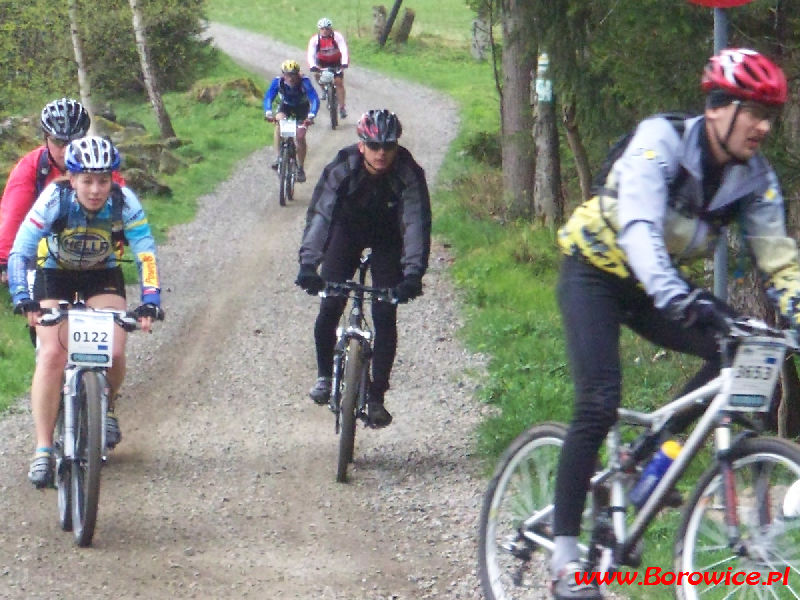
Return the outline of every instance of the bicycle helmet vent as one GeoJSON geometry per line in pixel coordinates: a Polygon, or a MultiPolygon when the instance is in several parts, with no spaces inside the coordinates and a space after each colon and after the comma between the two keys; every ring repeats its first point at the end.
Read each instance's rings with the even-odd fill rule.
{"type": "Polygon", "coordinates": [[[67,142],[85,136],[88,131],[90,123],[90,116],[83,106],[76,99],[62,98],[48,103],[41,112],[41,126],[45,134],[57,139],[67,142]]]}
{"type": "Polygon", "coordinates": [[[750,49],[737,48],[722,50],[719,55],[711,57],[704,71],[701,83],[702,88],[706,93],[718,89],[736,98],[774,105],[781,105],[786,102],[788,94],[787,82],[782,69],[758,52],[750,49]]]}
{"type": "Polygon", "coordinates": [[[396,114],[386,109],[380,110],[371,110],[363,114],[360,118],[357,124],[357,132],[360,139],[369,142],[396,142],[402,134],[402,126],[396,114]]]}
{"type": "Polygon", "coordinates": [[[327,18],[328,17],[324,17],[320,19],[319,20],[317,24],[318,29],[327,28],[332,28],[333,26],[331,19],[327,18]]]}
{"type": "Polygon", "coordinates": [[[281,71],[284,73],[299,73],[300,69],[300,65],[297,61],[290,59],[284,61],[281,65],[281,71]]]}
{"type": "Polygon", "coordinates": [[[97,136],[89,136],[71,142],[65,156],[65,163],[68,170],[72,173],[107,173],[118,169],[121,159],[119,152],[113,144],[105,138],[97,136]]]}

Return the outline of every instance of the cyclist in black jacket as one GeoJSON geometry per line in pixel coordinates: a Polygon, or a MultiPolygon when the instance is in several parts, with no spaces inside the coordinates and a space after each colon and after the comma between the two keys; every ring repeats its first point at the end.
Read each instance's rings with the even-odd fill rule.
{"type": "MultiPolygon", "coordinates": [[[[295,283],[312,295],[322,291],[326,281],[343,282],[353,277],[364,248],[372,248],[371,266],[373,286],[392,287],[399,303],[404,303],[422,294],[422,278],[427,268],[430,248],[431,216],[430,201],[424,172],[406,148],[397,145],[403,129],[397,115],[384,109],[367,111],[358,121],[357,130],[360,141],[339,151],[335,159],[325,167],[313,193],[299,255],[300,269],[295,283]],[[321,274],[316,272],[321,262],[321,274]]],[[[383,405],[397,346],[396,305],[377,301],[371,306],[376,335],[367,407],[370,425],[375,428],[388,426],[393,418],[383,405]]],[[[314,331],[316,345],[318,378],[309,395],[318,404],[326,404],[330,396],[333,354],[336,327],[345,307],[345,299],[332,297],[322,299],[314,331]]]]}

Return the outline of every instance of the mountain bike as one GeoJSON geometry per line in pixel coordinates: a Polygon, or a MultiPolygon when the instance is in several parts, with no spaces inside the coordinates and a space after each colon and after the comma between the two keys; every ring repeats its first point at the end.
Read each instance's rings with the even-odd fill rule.
{"type": "Polygon", "coordinates": [[[321,70],[319,82],[326,100],[326,104],[330,117],[331,129],[335,130],[338,124],[338,101],[334,79],[335,75],[338,74],[336,70],[331,68],[325,68],[321,70]]]}
{"type": "Polygon", "coordinates": [[[278,200],[282,206],[286,206],[286,200],[290,200],[294,199],[294,186],[297,175],[297,146],[294,141],[297,136],[297,119],[281,119],[278,123],[280,134],[280,145],[278,149],[278,200]]]}
{"type": "Polygon", "coordinates": [[[75,543],[82,548],[91,545],[95,529],[99,496],[101,464],[106,460],[105,417],[108,407],[110,389],[107,379],[107,371],[111,367],[115,323],[127,331],[134,331],[139,325],[133,313],[110,309],[93,309],[80,302],[72,304],[64,302],[56,309],[44,309],[40,324],[44,326],[54,326],[67,320],[67,362],[64,372],[62,391],[54,436],[55,482],[57,490],[59,521],[62,530],[73,532],[75,543]]]}
{"type": "Polygon", "coordinates": [[[353,460],[356,426],[358,420],[368,423],[366,408],[370,366],[372,356],[373,332],[364,314],[365,300],[397,303],[390,288],[378,288],[365,286],[366,276],[369,266],[369,254],[361,258],[358,269],[358,281],[339,283],[328,282],[322,296],[339,296],[352,300],[349,313],[337,330],[337,340],[334,348],[333,371],[329,407],[336,416],[335,431],[340,436],[336,480],[341,483],[346,482],[348,466],[353,460]]]}
{"type": "MultiPolygon", "coordinates": [[[[612,573],[621,565],[637,567],[641,562],[642,536],[661,508],[682,501],[675,485],[713,433],[713,460],[698,480],[683,510],[673,546],[674,571],[693,575],[674,582],[674,595],[681,600],[747,598],[800,598],[800,446],[786,440],[759,435],[763,413],[768,412],[786,352],[798,351],[798,338],[793,331],[772,328],[755,319],[726,320],[729,332],[718,337],[723,364],[720,374],[710,382],[650,413],[619,408],[617,422],[609,433],[591,483],[579,541],[586,572],[612,573]],[[642,466],[667,436],[671,419],[682,415],[695,423],[682,449],[639,510],[632,511],[627,494],[639,478],[642,466]],[[760,572],[760,584],[743,586],[703,578],[730,571],[760,572]],[[785,571],[784,588],[763,584],[778,571],[785,571]]],[[[533,426],[516,438],[500,459],[484,498],[480,519],[479,568],[482,587],[487,600],[539,598],[543,584],[531,558],[539,550],[552,553],[554,546],[552,529],[554,482],[567,427],[556,422],[533,426]]]]}

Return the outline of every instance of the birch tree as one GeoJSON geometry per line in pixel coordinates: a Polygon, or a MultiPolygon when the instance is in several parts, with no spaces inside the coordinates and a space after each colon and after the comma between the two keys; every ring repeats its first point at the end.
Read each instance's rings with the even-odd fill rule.
{"type": "Polygon", "coordinates": [[[89,133],[93,135],[95,128],[94,121],[95,111],[91,91],[91,86],[86,64],[82,41],[78,27],[78,0],[68,0],[68,11],[70,26],[70,31],[73,49],[76,62],[81,103],[89,114],[91,119],[91,123],[89,133]]]}
{"type": "Polygon", "coordinates": [[[133,27],[136,44],[140,59],[144,83],[152,106],[155,112],[162,139],[176,137],[171,121],[164,105],[154,68],[152,68],[143,15],[138,0],[128,0],[131,8],[133,27]]]}

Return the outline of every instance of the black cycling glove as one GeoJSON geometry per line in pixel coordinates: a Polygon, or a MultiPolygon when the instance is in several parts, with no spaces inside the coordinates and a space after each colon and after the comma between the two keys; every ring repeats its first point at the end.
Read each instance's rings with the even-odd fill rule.
{"type": "Polygon", "coordinates": [[[402,281],[394,288],[394,295],[398,302],[399,303],[406,303],[411,300],[422,294],[422,284],[421,277],[415,274],[411,274],[404,277],[402,281]]]}
{"type": "Polygon", "coordinates": [[[165,314],[162,308],[151,303],[145,303],[136,308],[133,312],[134,316],[138,319],[148,317],[154,320],[164,320],[165,314]]]}
{"type": "Polygon", "coordinates": [[[17,303],[14,307],[14,314],[21,315],[26,314],[30,312],[41,312],[41,307],[38,301],[34,301],[29,299],[25,299],[17,303]]]}
{"type": "Polygon", "coordinates": [[[678,321],[684,327],[710,327],[722,331],[729,330],[727,320],[737,315],[725,302],[715,297],[711,292],[701,288],[697,288],[687,295],[683,294],[671,299],[666,308],[667,314],[674,320],[678,321]]]}
{"type": "Polygon", "coordinates": [[[306,291],[310,295],[315,295],[324,289],[325,285],[324,281],[317,272],[315,267],[305,264],[301,264],[295,283],[297,285],[306,291]]]}

